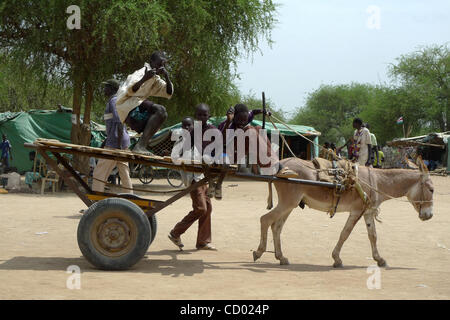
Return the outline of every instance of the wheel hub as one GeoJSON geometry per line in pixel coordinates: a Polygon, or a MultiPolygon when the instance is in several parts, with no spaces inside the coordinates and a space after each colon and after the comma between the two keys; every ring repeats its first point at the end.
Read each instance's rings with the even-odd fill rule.
{"type": "Polygon", "coordinates": [[[130,230],[128,225],[123,221],[117,218],[110,218],[100,225],[97,233],[100,246],[106,250],[111,251],[120,251],[128,245],[130,241],[130,230]]]}

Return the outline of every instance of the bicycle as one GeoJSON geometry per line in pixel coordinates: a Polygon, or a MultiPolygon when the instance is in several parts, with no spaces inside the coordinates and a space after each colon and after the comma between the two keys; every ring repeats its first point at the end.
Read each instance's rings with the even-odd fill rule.
{"type": "MultiPolygon", "coordinates": [[[[142,183],[146,185],[151,183],[154,179],[156,175],[153,167],[149,166],[145,166],[141,164],[137,164],[132,170],[133,173],[137,173],[138,178],[142,183]]],[[[178,170],[169,169],[167,172],[166,178],[168,182],[171,186],[176,188],[181,187],[183,183],[182,179],[181,174],[178,170]]]]}
{"type": "Polygon", "coordinates": [[[167,180],[169,184],[173,187],[177,188],[182,186],[183,182],[181,174],[178,170],[170,169],[169,168],[167,175],[167,180]]]}

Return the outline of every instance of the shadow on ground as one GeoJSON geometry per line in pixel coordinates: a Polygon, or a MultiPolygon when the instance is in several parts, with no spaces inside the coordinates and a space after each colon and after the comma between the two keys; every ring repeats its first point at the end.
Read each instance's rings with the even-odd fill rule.
{"type": "Polygon", "coordinates": [[[69,219],[80,220],[82,216],[82,214],[74,214],[76,215],[66,216],[52,216],[55,218],[64,218],[69,219]]]}
{"type": "MultiPolygon", "coordinates": [[[[148,252],[144,258],[129,270],[121,271],[107,271],[96,269],[83,257],[74,258],[56,257],[30,257],[18,256],[0,263],[0,270],[22,270],[45,271],[53,270],[58,271],[65,271],[70,265],[77,265],[83,273],[92,272],[116,272],[139,273],[157,273],[164,276],[168,276],[177,277],[181,275],[187,276],[191,276],[202,273],[206,270],[245,270],[258,273],[278,271],[309,272],[328,272],[332,271],[337,272],[344,270],[359,269],[366,269],[368,266],[359,266],[349,265],[339,269],[335,269],[331,266],[325,265],[299,264],[281,265],[274,263],[251,262],[247,261],[206,262],[200,259],[187,259],[183,258],[198,250],[173,251],[168,250],[163,250],[156,252],[148,252]],[[165,256],[169,256],[169,259],[152,258],[152,256],[165,256]],[[184,256],[181,260],[177,258],[184,256]]],[[[387,267],[386,270],[415,270],[414,268],[392,267],[387,267]]]]}

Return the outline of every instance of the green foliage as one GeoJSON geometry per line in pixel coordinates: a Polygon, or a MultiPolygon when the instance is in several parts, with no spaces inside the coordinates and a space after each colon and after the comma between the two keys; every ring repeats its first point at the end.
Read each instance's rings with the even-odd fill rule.
{"type": "Polygon", "coordinates": [[[276,22],[274,16],[276,7],[271,0],[230,0],[226,1],[186,0],[117,0],[113,1],[95,0],[81,0],[76,3],[81,9],[81,30],[69,30],[66,25],[69,15],[66,10],[73,2],[67,0],[55,1],[26,1],[4,0],[0,6],[0,46],[18,61],[23,63],[31,70],[46,70],[40,75],[44,82],[50,79],[60,86],[73,88],[73,107],[80,112],[84,101],[85,116],[90,116],[92,106],[96,115],[101,113],[103,103],[101,91],[95,91],[105,79],[113,77],[124,80],[127,75],[142,67],[154,50],[163,50],[169,58],[168,69],[175,87],[175,96],[170,100],[157,101],[167,107],[169,115],[168,124],[180,120],[184,114],[189,114],[198,103],[205,102],[212,106],[212,115],[222,115],[240,94],[233,83],[235,76],[234,66],[239,56],[247,56],[256,50],[261,39],[270,41],[270,31],[276,22]]]}
{"type": "Polygon", "coordinates": [[[169,19],[160,4],[154,1],[142,1],[134,0],[120,1],[82,0],[77,3],[81,11],[81,29],[68,30],[67,21],[70,16],[65,10],[74,3],[68,0],[54,1],[23,1],[5,0],[0,8],[0,16],[3,22],[0,28],[0,43],[19,60],[23,60],[33,66],[45,66],[47,72],[60,79],[72,80],[76,74],[81,74],[85,79],[96,83],[118,72],[124,72],[128,68],[137,66],[156,47],[158,40],[158,29],[163,30],[169,19]],[[151,23],[136,23],[136,21],[151,21],[151,23]]]}
{"type": "Polygon", "coordinates": [[[170,110],[178,110],[174,113],[169,112],[169,121],[179,121],[184,114],[190,114],[198,103],[204,102],[210,105],[213,117],[224,115],[229,106],[238,102],[239,93],[233,82],[236,76],[234,66],[239,56],[245,56],[257,50],[260,38],[270,41],[270,32],[275,22],[273,15],[276,8],[272,1],[246,0],[211,1],[173,0],[167,0],[166,8],[173,20],[169,34],[161,39],[161,47],[169,54],[169,65],[175,88],[175,94],[170,101],[159,101],[170,110]]]}
{"type": "Polygon", "coordinates": [[[320,139],[321,143],[327,141],[336,143],[351,136],[353,131],[352,126],[352,121],[363,109],[368,103],[374,87],[368,85],[354,83],[349,85],[323,85],[318,89],[309,94],[305,107],[299,109],[297,114],[290,122],[294,124],[303,124],[311,126],[322,133],[320,139]]]}
{"type": "Polygon", "coordinates": [[[410,88],[412,92],[420,91],[421,95],[417,97],[426,107],[427,113],[427,120],[431,121],[433,126],[437,127],[442,131],[449,131],[450,117],[450,50],[448,45],[436,46],[426,47],[412,53],[404,55],[397,59],[397,64],[391,66],[389,71],[393,78],[400,82],[401,85],[410,88]]]}
{"type": "Polygon", "coordinates": [[[70,106],[72,94],[72,90],[57,81],[50,80],[46,80],[43,71],[35,70],[29,70],[26,65],[20,63],[9,58],[5,55],[0,55],[0,113],[9,111],[14,112],[35,109],[55,109],[59,103],[64,106],[70,106]]]}
{"type": "Polygon", "coordinates": [[[379,144],[383,144],[387,141],[391,140],[396,137],[404,137],[403,128],[405,128],[405,136],[419,135],[426,132],[433,131],[429,124],[427,113],[427,105],[422,102],[423,93],[412,88],[408,87],[389,88],[380,86],[375,89],[368,104],[359,115],[364,121],[370,124],[370,131],[375,133],[379,144]],[[402,116],[404,120],[404,125],[397,124],[396,120],[402,116]]]}

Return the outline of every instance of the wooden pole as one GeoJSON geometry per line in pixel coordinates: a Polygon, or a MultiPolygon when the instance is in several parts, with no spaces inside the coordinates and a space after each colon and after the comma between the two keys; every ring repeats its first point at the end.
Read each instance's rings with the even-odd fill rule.
{"type": "Polygon", "coordinates": [[[266,93],[262,92],[262,96],[263,112],[263,116],[262,129],[265,129],[266,115],[266,107],[265,98],[265,94],[266,93]]]}
{"type": "Polygon", "coordinates": [[[77,184],[67,175],[59,168],[56,161],[52,159],[46,154],[46,150],[45,149],[37,148],[38,151],[50,166],[59,176],[63,178],[66,183],[79,197],[88,207],[92,205],[94,203],[89,199],[88,199],[86,194],[79,189],[77,184]]]}

